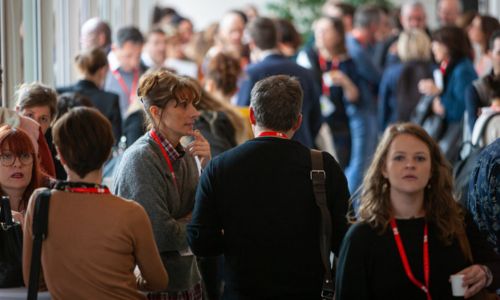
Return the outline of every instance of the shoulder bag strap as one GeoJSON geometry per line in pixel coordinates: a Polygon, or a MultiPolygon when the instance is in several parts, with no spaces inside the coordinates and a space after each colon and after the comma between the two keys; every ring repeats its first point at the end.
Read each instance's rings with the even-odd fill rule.
{"type": "Polygon", "coordinates": [[[334,283],[332,277],[330,262],[331,238],[331,234],[332,226],[330,213],[327,204],[325,181],[326,175],[323,165],[323,159],[322,152],[317,150],[311,150],[311,156],[312,168],[310,175],[312,181],[314,194],[316,203],[320,211],[320,247],[321,257],[324,268],[324,276],[321,297],[323,299],[333,299],[334,293],[334,283]]]}
{"type": "Polygon", "coordinates": [[[0,219],[0,223],[3,223],[5,227],[12,226],[13,224],[12,215],[11,210],[9,197],[5,196],[1,196],[0,208],[1,212],[0,219]]]}
{"type": "Polygon", "coordinates": [[[40,193],[36,200],[33,221],[33,245],[32,252],[30,273],[28,291],[28,300],[36,300],[39,286],[39,279],[41,263],[41,252],[42,242],[47,236],[48,218],[49,202],[51,194],[51,190],[47,189],[40,193]]]}

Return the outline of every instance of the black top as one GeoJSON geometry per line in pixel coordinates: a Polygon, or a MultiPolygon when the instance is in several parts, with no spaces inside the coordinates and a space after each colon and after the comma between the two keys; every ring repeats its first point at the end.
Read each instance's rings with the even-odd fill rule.
{"type": "MultiPolygon", "coordinates": [[[[320,256],[319,239],[320,212],[315,202],[310,174],[311,167],[310,150],[296,141],[270,137],[263,137],[251,140],[214,158],[202,173],[198,187],[192,220],[188,227],[188,241],[194,253],[199,256],[215,256],[223,253],[225,257],[225,296],[229,299],[275,299],[279,296],[289,299],[319,299],[323,275],[323,269],[320,256]]],[[[346,179],[337,162],[329,154],[323,153],[324,165],[326,173],[326,192],[333,225],[332,242],[332,250],[337,254],[343,237],[348,227],[346,216],[349,195],[346,179]]]]}
{"type": "Polygon", "coordinates": [[[92,102],[92,103],[112,124],[115,141],[116,143],[120,139],[122,132],[122,122],[119,105],[119,96],[113,93],[107,92],[98,88],[92,81],[86,80],[80,80],[72,86],[67,87],[57,88],[57,92],[60,94],[67,92],[76,92],[88,97],[92,102]]]}
{"type": "Polygon", "coordinates": [[[214,157],[225,151],[235,147],[237,144],[235,136],[235,129],[230,120],[224,112],[210,111],[201,111],[200,117],[196,120],[195,127],[201,131],[202,135],[206,138],[210,145],[211,153],[212,157],[214,157]]]}
{"type": "MultiPolygon", "coordinates": [[[[399,255],[392,230],[389,225],[385,232],[381,235],[367,224],[359,223],[350,228],[343,242],[338,266],[336,288],[336,299],[354,299],[358,300],[369,299],[426,299],[425,293],[413,284],[407,277],[399,255]]],[[[429,240],[430,280],[430,291],[432,299],[453,299],[449,277],[470,265],[465,258],[456,239],[448,247],[438,239],[436,228],[433,224],[429,224],[428,232],[429,240]]],[[[424,218],[404,220],[397,220],[397,224],[412,272],[416,279],[424,284],[423,267],[423,244],[424,218]]],[[[495,273],[499,266],[500,261],[493,251],[486,244],[475,227],[468,220],[467,233],[476,263],[486,264],[495,273]]],[[[497,286],[499,280],[495,278],[491,287],[497,286]]]]}

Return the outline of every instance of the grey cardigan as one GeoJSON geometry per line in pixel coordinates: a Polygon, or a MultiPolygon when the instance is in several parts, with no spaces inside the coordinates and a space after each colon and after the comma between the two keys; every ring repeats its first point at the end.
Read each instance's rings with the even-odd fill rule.
{"type": "Polygon", "coordinates": [[[171,292],[184,291],[191,288],[201,280],[194,256],[181,256],[177,253],[188,248],[186,236],[186,222],[176,221],[189,213],[193,210],[196,187],[199,177],[195,159],[187,153],[182,157],[172,163],[178,186],[174,183],[172,175],[162,154],[160,148],[151,137],[148,132],[136,141],[131,147],[126,150],[115,174],[113,189],[113,193],[127,199],[133,199],[142,205],[148,214],[151,221],[155,238],[162,260],[169,275],[170,281],[167,291],[171,292]]]}

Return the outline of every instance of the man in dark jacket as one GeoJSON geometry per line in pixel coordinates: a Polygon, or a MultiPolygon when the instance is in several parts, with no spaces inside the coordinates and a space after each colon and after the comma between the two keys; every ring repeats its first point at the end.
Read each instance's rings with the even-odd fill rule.
{"type": "MultiPolygon", "coordinates": [[[[285,75],[279,75],[266,78],[256,83],[251,93],[250,118],[256,138],[223,153],[212,160],[203,172],[198,186],[192,220],[187,228],[189,244],[194,254],[201,256],[214,256],[224,254],[225,299],[320,299],[324,271],[320,256],[320,212],[315,201],[310,174],[312,168],[310,149],[291,139],[300,126],[302,120],[301,109],[303,93],[298,80],[285,75]]],[[[323,166],[326,173],[326,188],[327,204],[332,220],[331,251],[337,254],[348,225],[346,218],[349,194],[346,179],[339,165],[331,155],[323,152],[323,166]]]]}
{"type": "Polygon", "coordinates": [[[269,76],[280,74],[294,76],[299,80],[304,94],[302,110],[301,109],[303,121],[294,138],[308,147],[314,147],[314,140],[322,124],[322,118],[319,99],[320,97],[320,88],[310,70],[303,68],[279,53],[277,46],[278,40],[277,30],[273,20],[262,17],[258,17],[248,24],[252,62],[246,69],[245,72],[246,77],[239,91],[238,96],[237,104],[241,106],[248,106],[250,101],[250,91],[256,82],[269,76]]]}

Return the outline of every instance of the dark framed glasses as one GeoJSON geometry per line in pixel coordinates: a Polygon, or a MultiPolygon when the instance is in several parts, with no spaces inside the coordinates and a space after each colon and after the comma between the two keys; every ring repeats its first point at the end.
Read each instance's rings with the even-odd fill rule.
{"type": "Polygon", "coordinates": [[[15,162],[16,158],[18,158],[21,163],[21,164],[26,165],[31,164],[33,161],[33,154],[31,153],[21,153],[17,155],[11,152],[4,152],[0,154],[0,164],[3,166],[8,167],[12,166],[15,162]]]}

